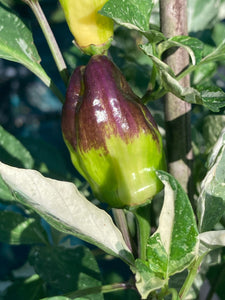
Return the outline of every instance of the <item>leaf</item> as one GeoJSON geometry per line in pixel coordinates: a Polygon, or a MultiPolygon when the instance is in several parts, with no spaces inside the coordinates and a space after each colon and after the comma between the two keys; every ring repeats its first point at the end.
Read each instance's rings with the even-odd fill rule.
{"type": "Polygon", "coordinates": [[[144,36],[147,38],[150,43],[157,43],[163,40],[166,40],[166,36],[165,38],[164,34],[157,30],[151,29],[150,30],[143,32],[144,36]]]}
{"type": "Polygon", "coordinates": [[[162,62],[159,58],[154,55],[153,54],[152,46],[151,44],[148,44],[144,45],[140,45],[140,48],[153,60],[157,67],[159,71],[162,84],[166,91],[168,91],[172,93],[178,97],[179,98],[189,103],[202,104],[202,100],[199,92],[195,89],[188,87],[182,87],[178,81],[176,80],[175,75],[172,70],[166,63],[162,62]]]}
{"type": "Polygon", "coordinates": [[[149,43],[144,45],[139,45],[140,49],[153,60],[154,63],[156,64],[160,71],[162,71],[166,72],[170,75],[174,77],[175,77],[175,75],[172,69],[165,63],[160,59],[153,54],[153,49],[151,44],[149,43]]]}
{"type": "MultiPolygon", "coordinates": [[[[14,136],[9,133],[1,126],[0,127],[0,154],[1,160],[8,164],[18,166],[16,167],[32,168],[34,164],[33,158],[32,157],[29,152],[14,136]]],[[[0,177],[0,199],[4,201],[12,201],[15,199],[14,198],[8,188],[5,184],[0,177]]]]}
{"type": "Polygon", "coordinates": [[[218,15],[219,9],[220,1],[210,0],[204,1],[206,0],[189,0],[188,3],[188,28],[189,32],[193,32],[202,31],[208,28],[211,28],[216,21],[218,15]]]}
{"type": "Polygon", "coordinates": [[[119,24],[131,29],[135,29],[139,31],[149,31],[149,21],[154,2],[153,0],[144,0],[140,1],[132,0],[108,0],[100,12],[103,15],[113,19],[113,20],[119,24]]]}
{"type": "Polygon", "coordinates": [[[165,280],[157,276],[146,264],[146,263],[139,259],[138,258],[135,262],[135,269],[134,269],[136,281],[136,286],[138,290],[138,291],[142,297],[142,299],[147,299],[147,298],[150,293],[151,292],[164,286],[166,282],[165,280]]]}
{"type": "Polygon", "coordinates": [[[209,231],[202,233],[199,235],[200,241],[203,244],[209,249],[212,250],[217,248],[224,247],[225,245],[225,230],[219,230],[215,231],[209,231]]]}
{"type": "Polygon", "coordinates": [[[99,247],[111,254],[119,257],[128,263],[132,264],[133,258],[122,237],[122,234],[114,224],[110,216],[103,210],[98,208],[81,195],[74,184],[67,182],[59,181],[47,178],[43,176],[37,171],[31,170],[20,169],[8,166],[0,162],[0,174],[5,182],[16,194],[22,203],[32,208],[42,216],[54,227],[60,231],[74,235],[99,247]]]}
{"type": "Polygon", "coordinates": [[[25,23],[8,7],[5,1],[0,0],[0,18],[1,22],[0,27],[0,58],[2,58],[22,64],[30,70],[35,74],[48,86],[52,83],[50,79],[40,64],[40,58],[37,51],[33,41],[32,34],[25,23]]]}
{"type": "Polygon", "coordinates": [[[193,85],[198,85],[205,81],[206,81],[213,76],[217,69],[217,64],[214,62],[210,62],[210,63],[198,65],[195,69],[193,73],[192,74],[192,79],[193,85]]]}
{"type": "Polygon", "coordinates": [[[225,38],[221,43],[216,49],[206,56],[201,60],[200,64],[203,64],[215,61],[224,60],[225,58],[225,38]]]}
{"type": "Polygon", "coordinates": [[[198,90],[200,94],[202,99],[203,105],[209,109],[214,112],[219,112],[220,108],[221,108],[225,107],[225,94],[221,88],[214,86],[207,87],[203,86],[197,86],[197,90],[198,90]]]}
{"type": "MultiPolygon", "coordinates": [[[[213,29],[212,36],[212,38],[216,45],[220,45],[223,42],[225,34],[225,23],[221,22],[220,22],[216,24],[215,25],[213,29]]],[[[225,6],[225,1],[224,4],[225,6]]]]}
{"type": "Polygon", "coordinates": [[[27,244],[40,243],[47,243],[47,237],[46,233],[43,228],[38,221],[32,218],[27,218],[17,213],[10,211],[0,211],[0,241],[6,243],[13,245],[27,244]]]}
{"type": "MultiPolygon", "coordinates": [[[[72,249],[68,249],[61,247],[41,247],[37,246],[32,249],[29,257],[29,261],[34,268],[36,272],[45,283],[53,289],[54,293],[68,293],[77,290],[101,286],[101,274],[97,263],[92,253],[87,247],[81,246],[72,249]]],[[[90,299],[103,299],[102,294],[97,294],[90,299]]],[[[84,296],[88,298],[89,300],[89,296],[84,296]]]]}
{"type": "Polygon", "coordinates": [[[186,194],[176,179],[169,174],[163,171],[157,171],[158,176],[165,186],[164,204],[160,216],[158,229],[149,239],[147,250],[148,265],[152,272],[159,275],[166,280],[172,275],[183,270],[190,265],[194,258],[196,257],[198,249],[198,232],[194,214],[188,198],[186,194]]]}
{"type": "Polygon", "coordinates": [[[28,278],[24,279],[19,279],[14,282],[7,290],[4,296],[4,300],[15,300],[15,294],[17,300],[33,300],[40,299],[45,296],[44,291],[44,285],[42,281],[39,276],[36,274],[28,278]]]}
{"type": "Polygon", "coordinates": [[[39,138],[34,138],[31,137],[27,138],[23,138],[22,141],[23,143],[29,151],[34,158],[34,167],[32,167],[48,176],[56,179],[65,179],[67,176],[69,172],[66,165],[66,162],[62,154],[56,147],[45,141],[39,138]],[[57,164],[55,163],[57,160],[57,164]]]}
{"type": "Polygon", "coordinates": [[[166,41],[163,42],[158,45],[159,57],[161,57],[163,52],[172,47],[182,47],[185,49],[186,49],[190,56],[192,61],[192,64],[195,65],[199,63],[202,57],[203,49],[203,43],[199,40],[196,38],[191,37],[187,36],[176,36],[172,38],[171,38],[166,41]]]}
{"type": "Polygon", "coordinates": [[[21,144],[19,140],[17,140],[14,136],[9,133],[1,126],[0,127],[0,154],[1,160],[8,164],[12,164],[18,167],[31,168],[33,167],[34,163],[34,161],[28,150],[21,144]]]}
{"type": "Polygon", "coordinates": [[[208,161],[208,171],[204,179],[201,184],[201,188],[200,193],[198,200],[198,206],[197,208],[199,224],[199,231],[204,232],[213,229],[214,225],[218,223],[223,214],[225,210],[225,184],[224,186],[225,178],[225,128],[221,133],[220,137],[214,147],[208,161]]]}
{"type": "Polygon", "coordinates": [[[225,107],[225,94],[220,88],[216,87],[209,87],[199,86],[195,89],[191,87],[184,87],[179,83],[170,67],[153,54],[152,46],[150,43],[145,45],[140,45],[140,47],[153,61],[157,67],[159,71],[160,78],[163,86],[166,91],[172,93],[179,98],[189,103],[198,104],[203,105],[214,112],[218,112],[220,108],[225,107]]]}
{"type": "Polygon", "coordinates": [[[3,201],[13,201],[15,200],[14,197],[8,187],[4,182],[0,176],[0,200],[3,201]]]}
{"type": "Polygon", "coordinates": [[[203,134],[203,138],[204,138],[203,142],[207,152],[209,153],[209,149],[211,151],[213,147],[219,138],[221,132],[225,126],[225,115],[211,114],[209,115],[207,115],[203,120],[202,130],[203,134]]]}

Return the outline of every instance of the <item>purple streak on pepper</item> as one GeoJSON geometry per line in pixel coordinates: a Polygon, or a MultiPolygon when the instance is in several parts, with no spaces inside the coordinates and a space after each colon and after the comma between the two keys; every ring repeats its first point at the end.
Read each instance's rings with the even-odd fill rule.
{"type": "Polygon", "coordinates": [[[87,67],[86,67],[83,80],[85,88],[82,101],[82,104],[79,111],[79,131],[80,146],[84,151],[88,151],[92,147],[96,148],[103,147],[107,150],[105,143],[105,138],[110,137],[110,135],[119,135],[124,140],[129,142],[131,138],[140,134],[140,130],[147,133],[151,130],[154,137],[157,141],[157,137],[155,131],[152,127],[158,128],[157,127],[150,114],[140,102],[139,98],[134,94],[119,69],[105,56],[93,56],[87,67]],[[147,118],[149,118],[148,122],[142,112],[144,110],[147,118]]]}

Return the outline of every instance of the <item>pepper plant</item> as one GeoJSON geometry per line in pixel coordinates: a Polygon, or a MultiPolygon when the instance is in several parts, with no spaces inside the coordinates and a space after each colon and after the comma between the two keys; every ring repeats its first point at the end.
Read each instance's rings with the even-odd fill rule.
{"type": "Polygon", "coordinates": [[[225,123],[224,115],[225,99],[224,71],[225,49],[225,1],[182,0],[141,1],[123,0],[94,1],[90,0],[59,0],[57,11],[67,25],[65,35],[71,37],[70,49],[62,53],[43,10],[44,3],[37,0],[0,0],[0,58],[24,65],[38,77],[61,105],[61,118],[57,120],[61,127],[61,135],[65,143],[62,152],[52,147],[47,149],[47,160],[42,157],[43,149],[41,143],[35,143],[36,152],[27,141],[22,142],[0,126],[0,241],[6,245],[27,245],[26,264],[4,277],[0,296],[4,299],[48,299],[56,300],[89,299],[198,299],[199,295],[210,300],[216,292],[222,300],[224,293],[224,265],[225,225],[224,221],[225,201],[225,123]],[[31,12],[32,25],[35,16],[50,49],[57,73],[61,76],[60,83],[50,76],[50,65],[42,63],[35,42],[37,38],[21,16],[21,8],[31,12]],[[114,271],[106,271],[109,261],[114,271]],[[207,284],[208,294],[203,289],[207,284]]]}

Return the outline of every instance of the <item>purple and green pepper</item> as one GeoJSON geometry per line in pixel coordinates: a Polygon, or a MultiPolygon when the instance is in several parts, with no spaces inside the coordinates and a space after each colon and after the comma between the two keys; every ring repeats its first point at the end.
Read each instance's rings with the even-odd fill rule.
{"type": "Polygon", "coordinates": [[[163,150],[162,139],[156,124],[151,114],[147,108],[133,92],[120,71],[107,56],[96,55],[91,57],[87,66],[77,67],[71,77],[62,111],[62,130],[64,139],[69,150],[73,164],[80,173],[89,183],[96,197],[101,201],[107,203],[112,207],[121,208],[128,206],[135,206],[150,202],[153,196],[157,194],[163,187],[161,181],[157,178],[155,170],[166,170],[165,156],[163,150]]]}

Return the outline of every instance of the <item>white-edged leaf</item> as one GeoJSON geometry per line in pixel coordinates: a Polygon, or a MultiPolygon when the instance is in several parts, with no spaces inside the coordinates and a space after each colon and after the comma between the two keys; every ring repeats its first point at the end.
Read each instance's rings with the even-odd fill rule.
{"type": "Polygon", "coordinates": [[[198,199],[198,204],[197,211],[198,209],[199,228],[200,232],[212,230],[215,224],[218,223],[223,214],[225,210],[225,128],[224,128],[208,159],[208,171],[204,179],[201,184],[201,188],[200,195],[198,199]]]}
{"type": "Polygon", "coordinates": [[[147,44],[145,45],[140,45],[140,47],[153,61],[156,65],[159,71],[160,78],[162,83],[162,85],[165,89],[165,90],[170,92],[177,96],[179,98],[189,103],[199,104],[203,104],[201,97],[201,95],[196,89],[189,87],[184,87],[176,80],[175,75],[171,68],[157,57],[153,55],[152,46],[151,44],[147,44]]]}
{"type": "Polygon", "coordinates": [[[220,110],[221,107],[222,109],[225,105],[225,94],[223,90],[216,86],[212,86],[206,87],[204,85],[202,86],[197,86],[197,89],[201,96],[203,102],[205,106],[214,112],[219,112],[220,110]]]}
{"type": "Polygon", "coordinates": [[[67,233],[72,234],[101,248],[112,255],[120,257],[126,262],[131,263],[133,258],[122,237],[122,234],[114,224],[110,216],[105,211],[98,208],[90,202],[82,195],[80,194],[75,185],[69,182],[58,181],[44,177],[39,172],[32,170],[20,169],[6,165],[0,162],[0,175],[7,185],[19,196],[22,203],[31,207],[47,220],[48,222],[59,230],[67,233]]]}
{"type": "Polygon", "coordinates": [[[149,27],[149,21],[152,9],[154,4],[153,0],[144,0],[140,1],[128,0],[108,0],[100,12],[103,15],[111,18],[119,24],[131,29],[135,29],[139,31],[148,31],[149,27]]]}
{"type": "Polygon", "coordinates": [[[161,274],[162,278],[168,279],[170,275],[183,270],[188,267],[196,256],[198,251],[198,232],[194,214],[189,200],[187,195],[184,191],[181,186],[173,176],[163,171],[156,171],[159,178],[163,183],[165,187],[164,193],[165,191],[164,201],[159,220],[159,225],[157,230],[149,239],[147,250],[147,255],[149,266],[149,268],[157,274],[161,274]]]}
{"type": "Polygon", "coordinates": [[[172,47],[183,47],[189,54],[191,58],[193,66],[199,63],[202,57],[203,47],[203,43],[199,40],[195,38],[187,36],[176,36],[172,38],[171,38],[166,41],[163,42],[158,45],[159,56],[161,57],[162,53],[168,49],[172,47]]]}
{"type": "Polygon", "coordinates": [[[136,286],[139,292],[142,297],[142,299],[147,299],[147,298],[150,293],[151,292],[164,286],[166,282],[166,280],[157,276],[146,264],[146,262],[144,262],[140,259],[135,260],[135,269],[133,270],[135,274],[136,282],[136,286]]]}

